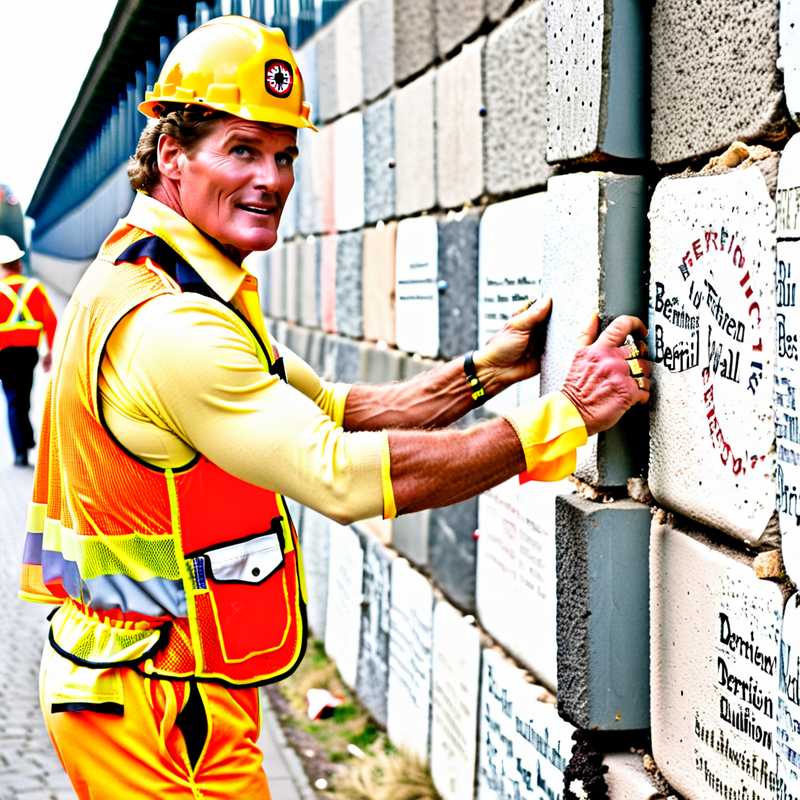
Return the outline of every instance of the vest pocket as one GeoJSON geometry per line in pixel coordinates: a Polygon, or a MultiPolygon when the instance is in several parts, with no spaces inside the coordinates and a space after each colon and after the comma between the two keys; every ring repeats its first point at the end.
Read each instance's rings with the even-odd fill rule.
{"type": "Polygon", "coordinates": [[[284,644],[291,624],[291,612],[285,570],[282,533],[274,532],[275,520],[270,532],[243,540],[214,547],[202,553],[205,583],[209,593],[223,658],[226,663],[234,663],[278,649],[284,644]]]}

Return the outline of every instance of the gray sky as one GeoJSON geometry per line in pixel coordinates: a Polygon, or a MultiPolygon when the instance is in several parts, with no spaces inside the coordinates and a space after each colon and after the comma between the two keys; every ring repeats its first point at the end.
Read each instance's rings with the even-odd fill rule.
{"type": "Polygon", "coordinates": [[[97,50],[116,4],[114,0],[0,0],[0,182],[10,185],[26,208],[97,50]]]}

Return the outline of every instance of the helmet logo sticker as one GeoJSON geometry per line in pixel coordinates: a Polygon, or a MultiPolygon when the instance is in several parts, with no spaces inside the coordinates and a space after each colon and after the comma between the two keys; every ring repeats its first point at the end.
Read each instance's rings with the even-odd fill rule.
{"type": "Polygon", "coordinates": [[[272,95],[276,97],[283,98],[288,97],[292,90],[294,81],[293,71],[292,67],[288,62],[283,60],[273,59],[266,63],[265,68],[265,86],[267,91],[272,95]]]}

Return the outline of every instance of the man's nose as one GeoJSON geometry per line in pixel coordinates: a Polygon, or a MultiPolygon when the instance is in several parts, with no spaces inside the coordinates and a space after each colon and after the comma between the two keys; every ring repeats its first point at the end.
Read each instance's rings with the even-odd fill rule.
{"type": "Polygon", "coordinates": [[[270,193],[276,193],[280,187],[281,179],[280,171],[274,157],[269,157],[259,160],[256,178],[257,187],[265,190],[270,193]]]}

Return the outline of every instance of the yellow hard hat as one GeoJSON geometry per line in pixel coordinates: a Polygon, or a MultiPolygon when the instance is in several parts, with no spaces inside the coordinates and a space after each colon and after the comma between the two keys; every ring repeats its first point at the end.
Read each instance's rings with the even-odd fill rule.
{"type": "Polygon", "coordinates": [[[138,109],[148,117],[159,117],[168,104],[197,105],[224,112],[243,119],[317,130],[309,119],[311,107],[304,99],[303,80],[282,30],[267,27],[249,18],[237,16],[224,16],[216,18],[194,30],[176,44],[163,65],[158,81],[138,109]]]}

